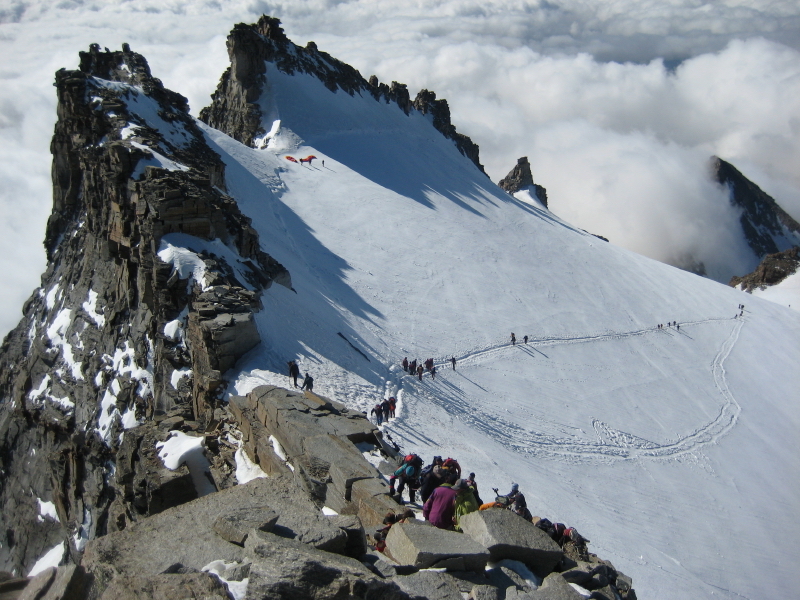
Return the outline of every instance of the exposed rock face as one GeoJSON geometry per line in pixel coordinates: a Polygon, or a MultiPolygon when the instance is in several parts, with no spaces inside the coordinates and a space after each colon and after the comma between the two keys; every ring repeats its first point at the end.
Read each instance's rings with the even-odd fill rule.
{"type": "Polygon", "coordinates": [[[157,440],[150,429],[129,427],[171,414],[203,426],[210,421],[225,370],[259,341],[252,314],[259,308],[259,293],[274,281],[291,286],[287,271],[262,251],[255,230],[225,193],[224,168],[189,114],[185,98],[164,88],[151,74],[145,59],[124,46],[122,51],[103,52],[95,45],[81,55],[80,70],[57,72],[58,118],[52,142],[54,199],[45,241],[49,263],[40,287],[24,305],[22,322],[7,336],[0,351],[0,495],[1,569],[23,573],[45,550],[71,535],[70,552],[77,552],[84,542],[169,506],[169,498],[189,499],[160,477],[151,443],[157,440]],[[192,255],[203,277],[189,278],[157,254],[188,239],[199,246],[192,255]],[[38,517],[38,499],[54,502],[60,523],[38,517]],[[236,266],[212,252],[217,246],[238,254],[236,266]]]}
{"type": "Polygon", "coordinates": [[[740,220],[743,231],[749,245],[759,258],[785,250],[792,245],[800,245],[800,224],[787,213],[768,195],[743,175],[732,165],[717,157],[712,157],[711,164],[713,175],[717,182],[729,188],[731,203],[743,210],[740,220]]]}
{"type": "Polygon", "coordinates": [[[479,162],[479,147],[465,135],[458,133],[450,121],[449,107],[446,100],[437,100],[434,92],[423,89],[412,103],[406,84],[394,82],[389,85],[379,82],[375,75],[366,81],[357,70],[319,50],[314,42],[310,42],[304,47],[297,46],[288,39],[280,26],[279,19],[263,15],[255,25],[237,24],[227,39],[227,46],[231,64],[222,77],[212,98],[212,104],[201,111],[199,119],[249,146],[258,146],[266,132],[263,125],[261,110],[257,102],[267,83],[269,68],[275,68],[287,74],[306,73],[318,78],[332,92],[341,91],[348,94],[370,95],[378,101],[395,104],[407,114],[413,109],[433,116],[433,125],[483,172],[483,167],[479,162]]]}
{"type": "Polygon", "coordinates": [[[527,157],[520,157],[516,166],[509,172],[507,176],[498,182],[498,186],[510,194],[513,194],[522,190],[529,189],[534,196],[547,208],[547,196],[546,189],[542,186],[534,183],[532,176],[530,164],[527,157]]]}
{"type": "Polygon", "coordinates": [[[750,292],[758,288],[762,289],[779,283],[789,276],[797,272],[800,267],[800,248],[794,247],[782,252],[767,255],[755,270],[751,273],[742,277],[734,276],[728,284],[733,287],[740,287],[743,291],[750,292]]]}

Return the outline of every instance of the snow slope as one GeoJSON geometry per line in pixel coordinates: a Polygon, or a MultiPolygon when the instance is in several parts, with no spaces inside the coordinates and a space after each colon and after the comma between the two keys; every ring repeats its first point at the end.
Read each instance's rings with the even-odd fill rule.
{"type": "Polygon", "coordinates": [[[795,588],[790,560],[800,535],[797,435],[800,346],[800,314],[613,246],[497,188],[433,128],[428,118],[372,99],[331,92],[308,74],[285,75],[268,65],[268,87],[261,100],[265,131],[271,132],[263,150],[250,149],[207,127],[208,141],[226,161],[228,190],[259,232],[263,249],[290,270],[295,292],[275,285],[264,294],[258,320],[262,341],[229,375],[238,394],[267,382],[290,387],[285,363],[292,358],[314,377],[316,392],[365,411],[386,395],[399,397],[398,418],[383,427],[405,450],[456,457],[467,472],[474,471],[484,498],[519,481],[533,513],[577,527],[592,542],[589,548],[633,578],[639,597],[652,599],[792,597],[795,588]],[[406,376],[398,364],[404,358],[435,358],[439,371],[436,380],[406,376]],[[286,161],[312,154],[318,158],[308,166],[286,161]],[[748,305],[743,318],[734,318],[739,302],[748,305]],[[657,324],[675,320],[682,327],[658,329],[657,324]]]}

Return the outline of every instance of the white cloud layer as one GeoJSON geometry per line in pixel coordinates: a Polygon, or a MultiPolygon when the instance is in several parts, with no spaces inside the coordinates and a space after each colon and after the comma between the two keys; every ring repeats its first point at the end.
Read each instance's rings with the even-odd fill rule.
{"type": "Polygon", "coordinates": [[[523,1],[501,0],[295,0],[277,3],[258,0],[64,0],[60,2],[12,1],[0,5],[0,247],[0,264],[5,282],[0,291],[0,333],[10,330],[19,319],[21,305],[37,285],[45,263],[41,244],[51,203],[49,142],[55,120],[54,71],[77,66],[78,52],[94,42],[117,50],[124,41],[146,56],[155,75],[171,88],[188,97],[195,115],[206,103],[227,63],[225,37],[235,22],[254,22],[263,12],[281,18],[289,37],[301,45],[313,39],[320,48],[358,68],[365,75],[407,83],[412,94],[425,86],[449,101],[455,125],[480,145],[482,160],[493,180],[498,180],[525,154],[531,161],[535,181],[547,188],[552,210],[575,224],[640,253],[675,264],[691,256],[703,261],[710,274],[724,279],[752,259],[731,231],[737,216],[708,178],[705,160],[714,153],[731,162],[800,220],[800,6],[796,1],[737,0],[703,3],[692,0],[616,0],[597,4],[578,0],[523,1]]]}

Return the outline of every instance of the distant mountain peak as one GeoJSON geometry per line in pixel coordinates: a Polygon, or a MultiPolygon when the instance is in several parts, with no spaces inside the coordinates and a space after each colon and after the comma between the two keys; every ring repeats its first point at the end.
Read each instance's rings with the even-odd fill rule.
{"type": "Polygon", "coordinates": [[[731,164],[714,155],[711,160],[712,173],[716,181],[730,190],[730,203],[743,210],[739,221],[748,244],[758,258],[763,258],[767,255],[779,252],[800,243],[800,224],[796,221],[772,198],[731,164]]]}
{"type": "Polygon", "coordinates": [[[304,73],[316,77],[332,92],[342,91],[350,95],[372,96],[375,100],[395,104],[408,115],[412,110],[431,115],[433,126],[448,139],[452,140],[461,153],[468,158],[484,173],[479,157],[479,147],[469,137],[459,133],[451,122],[448,102],[443,99],[437,100],[434,92],[422,90],[412,102],[406,85],[395,81],[389,85],[379,82],[375,75],[365,80],[358,70],[320,50],[313,41],[302,47],[290,41],[281,27],[279,19],[263,15],[255,24],[237,24],[228,36],[227,45],[231,65],[222,76],[216,90],[212,96],[212,104],[200,111],[200,120],[248,146],[254,146],[257,139],[265,133],[262,111],[258,101],[268,81],[268,63],[286,74],[304,73]]]}

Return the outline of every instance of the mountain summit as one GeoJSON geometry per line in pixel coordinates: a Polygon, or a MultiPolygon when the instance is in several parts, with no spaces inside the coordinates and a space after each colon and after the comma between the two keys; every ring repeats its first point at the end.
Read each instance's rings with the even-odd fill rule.
{"type": "MultiPolygon", "coordinates": [[[[387,485],[362,462],[361,451],[386,470],[378,451],[408,453],[457,458],[465,472],[474,472],[482,495],[517,484],[533,514],[578,527],[599,554],[633,577],[642,596],[657,598],[773,597],[792,595],[794,571],[786,559],[799,536],[796,443],[800,317],[790,310],[602,242],[539,206],[519,200],[493,184],[480,169],[476,147],[452,128],[446,103],[424,89],[412,102],[404,86],[379,84],[315,48],[292,45],[274,19],[265,16],[255,25],[236,25],[228,41],[231,64],[200,121],[190,117],[183,97],[166,89],[133,51],[81,53],[81,69],[56,74],[59,117],[53,140],[54,206],[45,243],[50,265],[0,352],[1,568],[22,575],[57,564],[79,564],[110,590],[148,559],[148,584],[209,567],[264,583],[311,568],[320,555],[364,534],[348,511],[356,511],[368,528],[380,526],[387,485]],[[396,398],[396,418],[375,427],[362,414],[389,396],[396,398]],[[311,394],[289,391],[288,361],[315,380],[311,394]],[[401,368],[403,358],[431,361],[438,371],[412,377],[401,368]],[[333,522],[318,511],[329,495],[344,512],[333,522]],[[125,545],[138,531],[153,540],[153,548],[125,545]],[[251,487],[241,484],[261,469],[274,476],[251,487]],[[267,544],[269,529],[294,539],[267,544]],[[286,511],[300,496],[313,510],[286,511]],[[293,433],[281,440],[266,429],[276,425],[293,433]],[[238,564],[221,567],[220,547],[238,564]],[[247,514],[225,512],[227,500],[247,514]],[[248,568],[243,556],[259,558],[248,568]]],[[[375,556],[370,565],[337,558],[335,582],[353,591],[364,581],[385,591],[402,576],[375,556]]],[[[507,587],[538,585],[498,568],[507,587]]],[[[450,582],[452,575],[423,573],[416,578],[450,582]]],[[[443,563],[455,570],[467,560],[460,556],[443,563]]],[[[247,597],[270,597],[255,584],[247,597]]]]}

